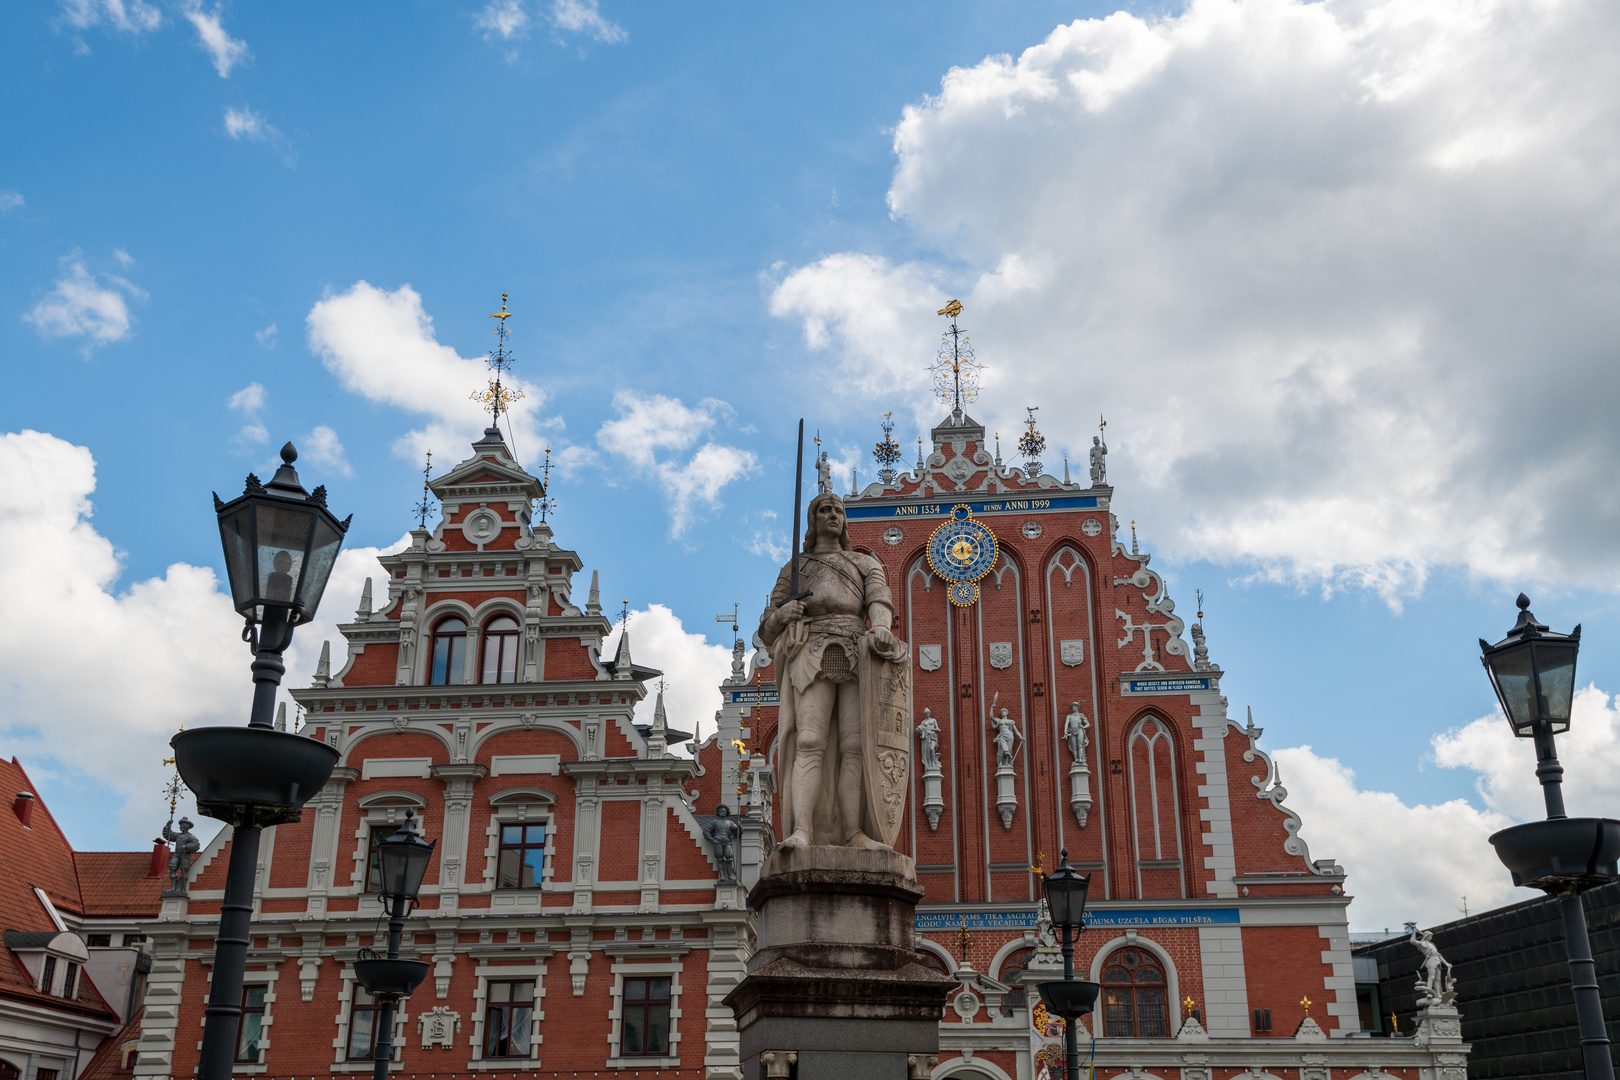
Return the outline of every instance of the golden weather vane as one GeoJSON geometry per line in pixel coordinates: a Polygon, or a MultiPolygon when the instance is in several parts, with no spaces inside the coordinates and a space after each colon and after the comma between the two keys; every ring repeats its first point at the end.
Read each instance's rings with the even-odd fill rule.
{"type": "MultiPolygon", "coordinates": [[[[178,772],[175,757],[162,758],[162,764],[169,766],[174,769],[174,773],[161,790],[162,794],[166,796],[169,804],[169,821],[173,821],[180,794],[186,788],[178,772]]],[[[184,732],[184,725],[180,725],[180,731],[184,732]]]]}
{"type": "Polygon", "coordinates": [[[942,335],[940,348],[930,370],[934,379],[934,392],[939,401],[953,404],[953,412],[960,412],[963,405],[972,403],[977,397],[980,366],[971,347],[969,336],[959,328],[956,321],[963,309],[961,302],[953,299],[936,314],[950,318],[950,326],[942,335]]]}
{"type": "Polygon", "coordinates": [[[542,524],[546,522],[548,513],[556,508],[556,501],[550,496],[549,481],[549,473],[553,467],[550,461],[550,451],[548,445],[544,451],[544,460],[541,468],[542,476],[541,489],[542,493],[540,499],[536,501],[536,507],[542,524]]]}
{"type": "Polygon", "coordinates": [[[1197,603],[1197,617],[1200,621],[1204,616],[1203,607],[1204,594],[1202,594],[1201,589],[1195,589],[1195,596],[1197,603]]]}
{"type": "Polygon", "coordinates": [[[509,371],[516,358],[507,348],[508,337],[507,320],[512,313],[507,310],[508,294],[503,293],[501,312],[491,313],[489,317],[498,320],[494,333],[497,343],[496,349],[490,351],[487,363],[493,375],[487,388],[471,395],[471,400],[478,402],[491,413],[491,426],[497,426],[500,414],[509,411],[510,405],[526,396],[520,388],[502,386],[502,374],[509,371]]]}
{"type": "Polygon", "coordinates": [[[734,603],[732,612],[728,614],[717,614],[715,617],[718,623],[730,623],[734,638],[734,643],[740,639],[740,626],[739,622],[740,604],[734,603]]]}

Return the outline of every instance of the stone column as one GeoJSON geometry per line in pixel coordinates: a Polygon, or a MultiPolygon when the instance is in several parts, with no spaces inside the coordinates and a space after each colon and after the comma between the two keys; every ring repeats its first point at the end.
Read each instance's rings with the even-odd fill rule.
{"type": "Polygon", "coordinates": [[[333,882],[345,792],[348,784],[359,779],[360,769],[340,765],[317,796],[307,806],[314,814],[307,885],[306,919],[324,919],[327,913],[327,901],[333,882]]]}
{"type": "Polygon", "coordinates": [[[432,766],[432,776],[445,785],[444,804],[444,818],[439,846],[440,869],[439,876],[440,902],[439,915],[455,914],[468,863],[468,845],[471,809],[475,784],[487,774],[487,767],[476,762],[432,766]]]}
{"type": "Polygon", "coordinates": [[[1016,773],[1011,765],[999,766],[996,772],[997,799],[996,806],[1005,829],[1010,829],[1013,816],[1017,808],[1016,783],[1016,773]]]}

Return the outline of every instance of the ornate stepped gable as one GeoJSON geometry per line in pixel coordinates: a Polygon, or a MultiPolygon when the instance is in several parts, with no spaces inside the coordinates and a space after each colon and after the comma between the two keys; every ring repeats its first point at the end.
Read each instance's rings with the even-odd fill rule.
{"type": "MultiPolygon", "coordinates": [[[[304,711],[303,733],[335,745],[343,756],[331,782],[306,808],[301,821],[266,832],[246,980],[263,993],[259,1070],[278,1077],[370,1070],[369,1004],[356,996],[352,965],[358,950],[377,941],[377,902],[368,892],[370,845],[413,809],[438,847],[406,934],[405,955],[430,961],[433,975],[400,1010],[397,1044],[411,1074],[467,1077],[486,1072],[567,1072],[622,1068],[648,1075],[737,1074],[736,1026],[712,1007],[740,978],[753,933],[741,885],[721,883],[704,829],[720,790],[698,762],[657,748],[683,736],[660,728],[646,738],[631,721],[658,670],[634,662],[627,632],[610,658],[601,653],[613,626],[601,610],[596,573],[581,605],[575,591],[583,562],[530,513],[543,491],[491,427],[464,462],[428,483],[442,510],[435,527],[412,530],[409,549],[379,560],[383,583],[370,583],[352,621],[341,626],[348,656],[292,695],[304,711]]],[[[188,1076],[196,1061],[196,1028],[207,993],[207,949],[222,894],[229,842],[228,830],[199,854],[185,896],[168,896],[153,935],[153,995],[174,1005],[145,1014],[138,1075],[188,1076]]],[[[757,866],[768,828],[756,819],[743,823],[736,856],[757,866]]]]}

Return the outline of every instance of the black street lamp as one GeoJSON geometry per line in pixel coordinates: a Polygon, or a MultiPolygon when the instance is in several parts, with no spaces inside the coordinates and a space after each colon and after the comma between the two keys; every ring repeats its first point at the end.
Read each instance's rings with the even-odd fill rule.
{"type": "Polygon", "coordinates": [[[306,493],[293,467],[297,452],[290,442],[280,451],[283,463],[267,486],[250,474],[244,494],[227,505],[214,495],[234,605],[247,621],[242,635],[256,654],[251,669],[255,687],[249,725],[243,727],[203,727],[180,733],[171,740],[178,772],[196,798],[199,812],[231,825],[233,833],[198,1071],[199,1080],[229,1080],[235,1062],[256,867],[262,828],[299,820],[303,804],[324,787],[340,755],[335,748],[305,736],[273,730],[272,717],[276,692],[285,669],[280,656],[290,643],[293,627],[313,617],[340,548],[349,519],[339,522],[326,508],[324,487],[306,493]]]}
{"type": "Polygon", "coordinates": [[[377,956],[373,950],[363,949],[355,964],[356,979],[380,1004],[374,1054],[374,1080],[384,1080],[393,1054],[394,1011],[398,1002],[411,994],[427,975],[429,966],[425,961],[399,959],[405,915],[415,904],[436,843],[423,840],[412,811],[407,810],[403,826],[378,843],[379,899],[389,911],[389,937],[386,958],[377,956]]]}
{"type": "Polygon", "coordinates": [[[1053,925],[1058,931],[1064,970],[1063,981],[1040,983],[1039,993],[1049,1013],[1063,1017],[1065,1024],[1066,1055],[1065,1080],[1075,1080],[1080,1076],[1076,1024],[1079,1017],[1092,1011],[1101,989],[1100,984],[1074,979],[1074,945],[1084,928],[1084,913],[1091,875],[1081,875],[1069,866],[1066,847],[1060,854],[1060,865],[1053,873],[1043,876],[1043,887],[1053,925]]]}
{"type": "Polygon", "coordinates": [[[1566,815],[1561,785],[1563,770],[1556,756],[1554,736],[1569,729],[1581,627],[1566,635],[1552,632],[1529,611],[1529,598],[1521,592],[1517,599],[1519,614],[1515,627],[1495,646],[1480,638],[1482,660],[1515,736],[1533,738],[1548,819],[1510,827],[1489,838],[1516,885],[1537,888],[1560,900],[1586,1080],[1614,1080],[1614,1072],[1581,893],[1620,878],[1620,821],[1603,818],[1571,818],[1566,815]]]}

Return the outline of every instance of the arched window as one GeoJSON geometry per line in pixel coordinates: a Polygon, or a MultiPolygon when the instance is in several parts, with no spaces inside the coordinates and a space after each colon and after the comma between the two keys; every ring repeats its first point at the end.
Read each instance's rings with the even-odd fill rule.
{"type": "Polygon", "coordinates": [[[21,1073],[17,1066],[8,1061],[0,1060],[0,1080],[19,1080],[21,1073]]]}
{"type": "Polygon", "coordinates": [[[1142,949],[1127,947],[1117,951],[1108,958],[1102,973],[1105,1032],[1108,1037],[1168,1037],[1166,976],[1156,957],[1142,949]]]}
{"type": "Polygon", "coordinates": [[[1139,888],[1143,897],[1180,897],[1184,895],[1176,766],[1171,732],[1163,720],[1150,716],[1142,719],[1134,728],[1128,742],[1131,790],[1131,808],[1139,888]]]}
{"type": "Polygon", "coordinates": [[[518,653],[519,629],[518,623],[511,616],[501,615],[486,623],[482,637],[483,661],[481,683],[514,683],[518,653]]]}
{"type": "Polygon", "coordinates": [[[947,967],[944,961],[935,953],[930,950],[918,948],[916,952],[917,961],[925,967],[945,975],[954,974],[947,967]]]}
{"type": "Polygon", "coordinates": [[[1003,1016],[1012,1016],[1015,1010],[1027,1006],[1027,988],[1019,982],[1021,974],[1035,953],[1034,948],[1023,948],[1011,953],[1003,963],[997,980],[1011,988],[1009,993],[1003,997],[1001,1010],[1003,1016]]]}
{"type": "Polygon", "coordinates": [[[435,626],[432,636],[431,666],[429,685],[451,685],[464,683],[464,668],[467,625],[461,618],[453,616],[442,620],[435,626]]]}

